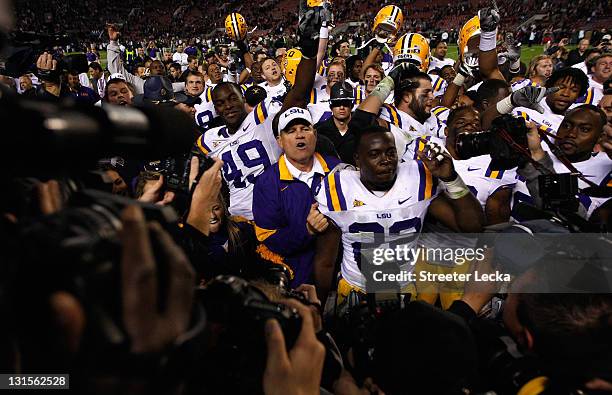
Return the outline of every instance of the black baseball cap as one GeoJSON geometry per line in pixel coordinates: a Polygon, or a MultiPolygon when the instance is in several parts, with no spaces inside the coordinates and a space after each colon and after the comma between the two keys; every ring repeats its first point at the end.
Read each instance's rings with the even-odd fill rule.
{"type": "Polygon", "coordinates": [[[266,99],[267,93],[265,89],[257,85],[252,85],[246,90],[244,94],[245,100],[251,107],[255,106],[266,99]]]}
{"type": "Polygon", "coordinates": [[[177,104],[175,98],[171,81],[167,77],[161,76],[151,76],[145,80],[143,89],[144,93],[140,95],[135,95],[134,100],[135,104],[140,105],[161,105],[168,106],[177,104]]]}
{"type": "Polygon", "coordinates": [[[334,102],[347,101],[354,102],[355,98],[354,95],[354,91],[352,86],[346,82],[341,82],[343,83],[337,82],[339,83],[334,84],[331,89],[330,100],[330,106],[332,106],[334,102]]]}

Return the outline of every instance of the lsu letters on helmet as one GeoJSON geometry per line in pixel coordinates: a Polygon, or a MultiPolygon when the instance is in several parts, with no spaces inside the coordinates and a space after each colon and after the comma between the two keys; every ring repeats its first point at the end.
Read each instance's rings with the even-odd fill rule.
{"type": "Polygon", "coordinates": [[[410,61],[416,64],[422,71],[426,71],[429,65],[429,45],[425,37],[417,33],[407,33],[398,39],[393,51],[393,60],[395,64],[404,61],[410,61]]]}
{"type": "Polygon", "coordinates": [[[298,66],[302,58],[302,54],[300,50],[296,48],[291,48],[293,49],[288,50],[283,60],[283,71],[285,79],[291,83],[291,85],[294,85],[298,66]]]}
{"type": "Polygon", "coordinates": [[[387,34],[396,35],[403,23],[403,14],[400,8],[394,5],[388,5],[379,10],[379,11],[375,17],[373,26],[372,31],[376,33],[381,30],[386,32],[387,34]]]}
{"type": "Polygon", "coordinates": [[[237,41],[243,40],[246,36],[247,32],[247,26],[246,22],[244,18],[241,14],[237,13],[231,13],[226,17],[225,22],[225,27],[227,34],[232,40],[237,41]]]}
{"type": "Polygon", "coordinates": [[[458,48],[461,59],[465,53],[468,52],[468,43],[471,38],[480,35],[481,31],[479,17],[475,16],[464,24],[459,33],[458,44],[458,48]]]}

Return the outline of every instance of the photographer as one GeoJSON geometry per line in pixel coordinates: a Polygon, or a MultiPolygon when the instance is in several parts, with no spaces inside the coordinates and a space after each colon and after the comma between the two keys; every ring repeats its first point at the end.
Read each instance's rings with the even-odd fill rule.
{"type": "MultiPolygon", "coordinates": [[[[605,186],[608,181],[609,174],[612,169],[612,160],[604,153],[593,153],[594,148],[600,137],[607,122],[606,116],[601,109],[591,105],[583,105],[570,111],[562,121],[553,147],[542,146],[540,135],[537,128],[534,124],[529,124],[528,142],[531,158],[544,168],[536,168],[532,163],[528,163],[523,169],[519,169],[519,174],[526,178],[528,187],[531,195],[535,200],[537,207],[542,207],[538,182],[538,176],[542,174],[573,173],[578,172],[584,176],[579,179],[578,185],[581,189],[598,185],[605,186]]],[[[609,198],[590,197],[581,193],[582,217],[589,219],[597,208],[604,205],[609,198]]]]}
{"type": "MultiPolygon", "coordinates": [[[[511,285],[503,310],[503,327],[496,323],[479,317],[478,313],[494,294],[496,285],[469,283],[462,299],[453,303],[449,310],[463,318],[469,325],[478,346],[481,383],[482,390],[495,389],[495,393],[506,394],[522,393],[530,389],[528,393],[541,394],[584,393],[606,393],[612,390],[612,384],[610,350],[612,346],[610,312],[612,308],[612,299],[609,294],[577,294],[541,293],[549,287],[550,270],[558,270],[554,262],[532,266],[517,276],[511,285]]],[[[537,233],[538,228],[527,224],[537,233]]]]}

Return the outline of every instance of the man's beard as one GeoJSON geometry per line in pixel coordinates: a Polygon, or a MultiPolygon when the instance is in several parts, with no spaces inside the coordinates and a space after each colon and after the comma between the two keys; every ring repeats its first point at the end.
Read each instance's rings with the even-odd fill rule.
{"type": "Polygon", "coordinates": [[[411,109],[415,115],[415,116],[421,123],[428,119],[430,117],[430,113],[426,112],[424,104],[416,101],[413,101],[410,106],[411,109]]]}

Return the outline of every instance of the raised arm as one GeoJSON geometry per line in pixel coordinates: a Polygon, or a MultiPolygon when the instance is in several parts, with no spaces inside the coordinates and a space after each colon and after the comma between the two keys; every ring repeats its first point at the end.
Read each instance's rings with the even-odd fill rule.
{"type": "Polygon", "coordinates": [[[107,30],[110,42],[107,48],[107,65],[108,69],[111,74],[120,73],[125,77],[127,81],[133,85],[136,91],[136,94],[142,94],[144,91],[144,81],[143,79],[128,72],[123,65],[123,63],[120,58],[120,49],[117,41],[121,33],[116,29],[114,25],[108,25],[107,30]]]}
{"type": "Polygon", "coordinates": [[[506,80],[498,67],[498,62],[496,46],[497,44],[497,29],[500,19],[500,13],[494,0],[492,6],[479,10],[479,15],[481,31],[479,48],[480,50],[479,57],[479,64],[480,72],[484,79],[493,79],[506,80]]]}
{"type": "Polygon", "coordinates": [[[298,30],[299,38],[298,44],[302,53],[302,58],[299,64],[296,72],[295,85],[287,95],[281,108],[280,113],[291,107],[299,107],[306,108],[309,96],[313,88],[319,47],[321,27],[324,22],[331,20],[331,13],[329,9],[325,7],[308,7],[305,0],[301,0],[300,5],[300,17],[298,30]]]}

